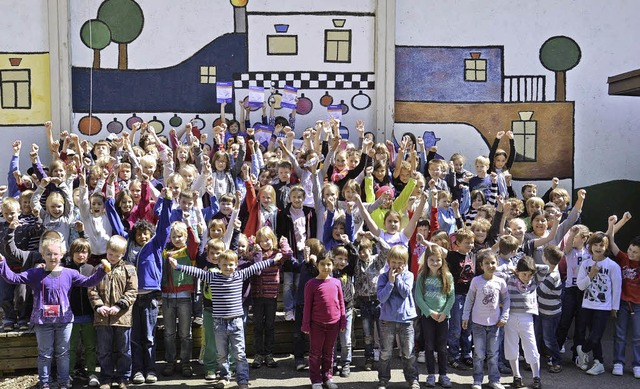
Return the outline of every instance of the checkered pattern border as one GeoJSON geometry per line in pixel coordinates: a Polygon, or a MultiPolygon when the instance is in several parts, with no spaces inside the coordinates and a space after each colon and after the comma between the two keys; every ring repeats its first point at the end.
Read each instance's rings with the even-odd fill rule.
{"type": "Polygon", "coordinates": [[[248,72],[250,73],[234,74],[234,88],[246,89],[250,86],[263,86],[266,88],[283,88],[286,84],[303,90],[315,89],[353,89],[370,90],[375,88],[375,77],[374,73],[339,73],[317,72],[248,72]]]}

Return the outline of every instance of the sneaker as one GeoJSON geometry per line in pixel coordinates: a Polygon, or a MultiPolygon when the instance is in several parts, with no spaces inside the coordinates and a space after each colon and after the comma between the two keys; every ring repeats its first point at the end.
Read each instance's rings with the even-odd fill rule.
{"type": "Polygon", "coordinates": [[[312,384],[311,388],[314,389],[322,389],[323,387],[321,383],[314,383],[316,384],[312,384]]]}
{"type": "Polygon", "coordinates": [[[243,384],[238,384],[238,389],[248,389],[249,387],[248,383],[241,383],[243,384]]]}
{"type": "Polygon", "coordinates": [[[305,359],[299,359],[295,361],[295,365],[296,371],[303,371],[307,366],[304,360],[305,359]]]}
{"type": "Polygon", "coordinates": [[[455,359],[451,359],[448,364],[451,367],[458,370],[467,370],[466,366],[460,361],[455,359]]]}
{"type": "Polygon", "coordinates": [[[192,323],[193,327],[201,327],[203,324],[203,318],[201,317],[195,317],[192,323]]]}
{"type": "Polygon", "coordinates": [[[387,389],[387,382],[385,381],[379,381],[377,388],[378,389],[387,389]]]}
{"type": "Polygon", "coordinates": [[[95,374],[91,374],[89,378],[89,380],[88,385],[91,387],[99,387],[100,385],[100,383],[96,375],[95,374]]]}
{"type": "Polygon", "coordinates": [[[511,386],[513,388],[523,388],[524,386],[522,380],[522,378],[518,376],[514,376],[516,377],[513,377],[513,382],[511,386]]]}
{"type": "Polygon", "coordinates": [[[118,383],[118,389],[127,389],[127,386],[126,381],[123,380],[118,383]]]}
{"type": "Polygon", "coordinates": [[[170,363],[169,361],[164,367],[162,371],[162,374],[165,376],[171,376],[174,374],[174,370],[175,366],[174,363],[170,363]]]}
{"type": "Polygon", "coordinates": [[[295,321],[295,315],[294,311],[287,311],[285,314],[285,321],[295,321]]]}
{"type": "Polygon", "coordinates": [[[257,355],[254,357],[254,361],[251,363],[251,367],[254,368],[260,368],[263,363],[264,363],[264,359],[263,356],[259,355],[257,355]]]}
{"type": "Polygon", "coordinates": [[[205,375],[205,380],[210,381],[212,381],[216,379],[217,378],[216,373],[216,372],[212,370],[208,370],[205,375]]]}
{"type": "Polygon", "coordinates": [[[565,353],[566,349],[565,351],[565,345],[563,344],[559,352],[561,353],[565,353]]]}
{"type": "Polygon", "coordinates": [[[213,386],[214,389],[223,389],[230,386],[230,381],[226,379],[220,379],[220,380],[216,382],[213,386]]]}
{"type": "MultiPolygon", "coordinates": [[[[375,362],[378,362],[380,357],[380,350],[375,348],[373,352],[374,356],[373,358],[375,362]]],[[[386,387],[386,384],[385,385],[386,387]]]]}
{"type": "Polygon", "coordinates": [[[444,375],[440,375],[439,378],[438,383],[444,388],[451,388],[452,386],[451,380],[450,380],[448,376],[444,375]]]}
{"type": "Polygon", "coordinates": [[[548,368],[548,371],[551,373],[560,373],[563,369],[563,367],[562,366],[558,364],[559,365],[553,365],[548,368]]]}
{"type": "Polygon", "coordinates": [[[99,388],[100,389],[110,389],[111,387],[111,383],[102,383],[99,388]]]}
{"type": "Polygon", "coordinates": [[[425,383],[426,387],[435,387],[435,375],[431,374],[430,373],[427,377],[426,381],[425,383]]]}
{"type": "Polygon", "coordinates": [[[622,376],[623,374],[623,364],[619,363],[616,363],[613,365],[612,374],[618,376],[622,376]]]}
{"type": "Polygon", "coordinates": [[[409,383],[409,389],[420,389],[420,384],[418,380],[413,380],[413,381],[409,383]]]}
{"type": "Polygon", "coordinates": [[[510,375],[512,374],[512,370],[509,365],[503,364],[499,364],[499,373],[505,375],[510,375]]]}
{"type": "Polygon", "coordinates": [[[576,359],[576,364],[581,370],[585,371],[588,369],[588,365],[589,359],[588,354],[583,352],[582,349],[582,345],[577,345],[576,350],[578,355],[576,359]]]}
{"type": "Polygon", "coordinates": [[[19,323],[18,325],[18,329],[21,331],[25,331],[30,329],[28,328],[30,328],[28,323],[19,323]]]}
{"type": "Polygon", "coordinates": [[[6,323],[4,324],[3,325],[3,329],[5,332],[9,332],[14,330],[14,323],[6,323]]]}
{"type": "Polygon", "coordinates": [[[370,371],[373,369],[373,365],[374,363],[373,359],[368,358],[365,360],[364,369],[366,371],[370,371]]]}
{"type": "Polygon", "coordinates": [[[463,360],[464,364],[468,367],[472,367],[474,366],[473,359],[472,357],[465,357],[463,360]]]}
{"type": "Polygon", "coordinates": [[[534,377],[533,380],[532,388],[535,389],[541,389],[542,387],[540,377],[534,377]]]}
{"type": "Polygon", "coordinates": [[[272,368],[276,368],[278,365],[278,363],[274,360],[273,355],[270,354],[265,357],[264,363],[267,367],[272,368]]]}
{"type": "Polygon", "coordinates": [[[340,373],[340,377],[344,378],[348,378],[350,375],[350,364],[351,363],[347,362],[343,365],[341,372],[340,373]]]}
{"type": "Polygon", "coordinates": [[[491,388],[496,389],[505,389],[503,385],[499,382],[490,382],[488,386],[491,388]]]}
{"type": "Polygon", "coordinates": [[[604,365],[598,360],[596,359],[593,364],[591,368],[587,370],[587,374],[592,375],[599,375],[604,373],[605,371],[604,365]]]}
{"type": "Polygon", "coordinates": [[[640,366],[634,366],[633,369],[634,378],[639,379],[640,379],[640,366]]]}
{"type": "Polygon", "coordinates": [[[155,373],[148,373],[145,379],[145,383],[148,384],[152,384],[157,382],[157,377],[155,373]]]}
{"type": "Polygon", "coordinates": [[[426,352],[424,351],[420,351],[418,354],[417,358],[417,362],[420,363],[426,363],[426,352]]]}
{"type": "Polygon", "coordinates": [[[186,378],[194,376],[193,375],[193,369],[190,365],[186,364],[183,364],[181,368],[181,372],[182,376],[186,378]]]}
{"type": "Polygon", "coordinates": [[[331,379],[324,382],[324,387],[327,389],[338,389],[338,387],[331,379]]]}
{"type": "Polygon", "coordinates": [[[139,384],[143,384],[145,381],[145,379],[142,373],[140,372],[136,372],[138,373],[135,373],[132,379],[132,383],[137,385],[139,384]]]}
{"type": "Polygon", "coordinates": [[[482,384],[480,383],[474,382],[471,387],[471,389],[482,389],[482,384]]]}

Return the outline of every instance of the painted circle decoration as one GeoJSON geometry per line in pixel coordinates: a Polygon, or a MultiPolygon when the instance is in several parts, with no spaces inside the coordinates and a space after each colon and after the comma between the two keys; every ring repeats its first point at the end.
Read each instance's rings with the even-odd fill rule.
{"type": "Polygon", "coordinates": [[[276,92],[274,92],[269,96],[268,101],[269,106],[274,108],[275,109],[281,109],[282,94],[277,90],[274,91],[276,92]]]}
{"type": "Polygon", "coordinates": [[[141,123],[144,121],[134,113],[133,113],[131,117],[126,121],[126,125],[129,130],[132,130],[133,125],[136,123],[141,123]]]}
{"type": "Polygon", "coordinates": [[[182,124],[182,120],[183,121],[181,117],[177,116],[177,114],[174,114],[174,115],[169,121],[170,126],[174,127],[178,127],[182,124]]]}
{"type": "Polygon", "coordinates": [[[216,118],[212,125],[213,127],[220,126],[222,124],[222,120],[219,116],[217,119],[216,118]]]}
{"type": "Polygon", "coordinates": [[[119,122],[117,118],[114,118],[113,121],[107,124],[107,131],[114,134],[118,134],[123,131],[124,126],[122,122],[119,122]]]}
{"type": "Polygon", "coordinates": [[[148,123],[154,130],[156,134],[161,134],[164,129],[164,124],[162,121],[158,120],[156,116],[153,116],[153,119],[148,123]]]}
{"type": "Polygon", "coordinates": [[[340,104],[342,108],[342,115],[346,115],[349,111],[349,106],[346,104],[345,104],[344,100],[341,100],[340,104]]]}
{"type": "Polygon", "coordinates": [[[190,121],[192,124],[192,126],[196,127],[199,129],[204,129],[206,124],[204,120],[199,117],[199,115],[197,115],[190,121]]]}
{"type": "Polygon", "coordinates": [[[296,110],[297,114],[301,115],[305,115],[309,114],[312,110],[313,108],[313,104],[312,100],[306,97],[304,93],[301,93],[301,95],[298,99],[296,107],[296,110]]]}
{"type": "Polygon", "coordinates": [[[363,110],[368,108],[371,104],[371,98],[366,94],[362,92],[364,91],[358,91],[360,92],[356,94],[352,97],[351,101],[351,105],[354,109],[359,110],[363,110]]]}
{"type": "Polygon", "coordinates": [[[78,129],[81,134],[90,136],[98,134],[101,130],[102,126],[101,120],[94,116],[89,116],[87,115],[80,119],[78,125],[78,129]]]}
{"type": "MultiPolygon", "coordinates": [[[[246,108],[248,107],[249,101],[249,96],[246,96],[243,100],[243,107],[246,108]]],[[[261,107],[255,107],[253,106],[249,109],[253,112],[261,109],[261,107]]]]}
{"type": "Polygon", "coordinates": [[[320,98],[320,104],[325,107],[327,107],[332,104],[334,100],[332,96],[330,95],[328,91],[326,91],[324,95],[320,98]]]}

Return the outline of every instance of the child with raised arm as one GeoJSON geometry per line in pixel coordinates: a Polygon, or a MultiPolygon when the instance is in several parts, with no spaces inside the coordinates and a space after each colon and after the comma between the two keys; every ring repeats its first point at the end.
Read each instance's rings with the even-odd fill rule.
{"type": "MultiPolygon", "coordinates": [[[[620,308],[617,314],[616,327],[614,341],[614,364],[612,374],[619,376],[623,374],[625,359],[625,347],[627,343],[627,328],[632,327],[633,373],[635,378],[640,378],[640,237],[636,237],[630,241],[627,253],[621,251],[614,241],[615,224],[617,219],[616,215],[609,217],[609,227],[607,233],[610,239],[610,249],[615,256],[615,260],[622,268],[622,287],[620,308]]],[[[620,223],[626,223],[632,216],[626,211],[620,223]]]]}
{"type": "Polygon", "coordinates": [[[620,307],[621,287],[622,279],[620,266],[607,256],[609,241],[608,237],[602,232],[597,232],[592,234],[587,242],[591,258],[583,261],[578,272],[577,285],[584,293],[582,301],[582,309],[584,318],[583,325],[590,324],[589,334],[585,337],[584,342],[576,346],[577,356],[577,365],[584,371],[591,375],[597,375],[605,373],[601,341],[610,315],[615,316],[620,307]],[[593,365],[589,370],[589,352],[593,352],[593,365]]]}
{"type": "Polygon", "coordinates": [[[561,317],[562,303],[561,299],[563,286],[561,276],[557,266],[563,257],[563,253],[557,246],[549,245],[544,248],[544,258],[545,262],[549,267],[549,271],[537,288],[539,317],[541,322],[543,341],[549,353],[551,365],[548,370],[551,373],[559,373],[562,369],[560,354],[560,348],[558,343],[556,334],[559,321],[561,317]]]}
{"type": "Polygon", "coordinates": [[[212,310],[218,360],[218,365],[220,369],[220,381],[213,387],[222,389],[229,384],[231,377],[228,356],[232,352],[236,365],[236,378],[239,389],[248,389],[249,368],[245,352],[245,342],[242,300],[242,293],[243,281],[281,260],[282,254],[276,254],[273,259],[262,261],[262,254],[258,252],[255,264],[247,268],[237,271],[238,259],[237,254],[230,250],[225,250],[219,257],[220,272],[212,272],[200,269],[196,267],[181,265],[174,257],[169,257],[169,262],[172,268],[193,277],[197,277],[207,282],[211,291],[212,301],[212,310]]]}
{"type": "Polygon", "coordinates": [[[503,279],[494,276],[497,266],[497,257],[490,249],[484,249],[477,254],[484,274],[475,277],[471,281],[464,305],[464,309],[462,317],[462,329],[472,328],[474,347],[473,370],[473,382],[472,389],[481,389],[484,375],[484,363],[486,358],[489,374],[489,386],[495,389],[505,389],[500,382],[500,374],[498,368],[498,328],[505,326],[509,318],[510,299],[506,283],[503,279]],[[468,325],[471,318],[472,324],[468,325]]]}
{"type": "Polygon", "coordinates": [[[392,354],[394,341],[397,334],[399,341],[400,356],[402,360],[404,377],[411,389],[419,389],[418,372],[415,365],[416,358],[413,353],[414,343],[414,334],[413,321],[417,316],[415,302],[413,296],[413,287],[414,275],[406,269],[409,255],[407,247],[402,245],[396,245],[391,248],[388,255],[389,270],[379,276],[377,286],[377,296],[381,306],[380,311],[381,329],[380,333],[382,349],[378,366],[378,389],[386,389],[391,376],[390,362],[392,354]]]}

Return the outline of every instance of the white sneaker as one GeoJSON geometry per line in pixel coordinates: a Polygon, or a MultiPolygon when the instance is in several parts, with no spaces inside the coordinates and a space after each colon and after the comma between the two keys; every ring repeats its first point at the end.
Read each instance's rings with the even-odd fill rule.
{"type": "Polygon", "coordinates": [[[338,387],[332,380],[328,380],[324,382],[324,387],[327,389],[338,389],[338,387]]]}
{"type": "Polygon", "coordinates": [[[488,386],[491,388],[496,389],[505,389],[505,387],[499,382],[490,382],[488,386]]]}
{"type": "Polygon", "coordinates": [[[380,355],[380,350],[378,349],[374,349],[373,351],[374,357],[374,361],[377,362],[379,361],[380,355]]]}
{"type": "Polygon", "coordinates": [[[420,363],[425,363],[426,361],[426,353],[425,351],[421,351],[418,353],[417,362],[420,363]]]}
{"type": "Polygon", "coordinates": [[[576,364],[581,370],[586,371],[588,368],[589,361],[589,357],[588,354],[583,352],[582,349],[582,345],[577,345],[576,350],[578,355],[576,360],[576,364]]]}
{"type": "Polygon", "coordinates": [[[87,384],[91,387],[96,387],[100,386],[100,383],[96,375],[95,374],[91,374],[89,378],[89,383],[87,384]]]}
{"type": "Polygon", "coordinates": [[[321,383],[314,383],[316,384],[312,384],[311,388],[314,389],[322,389],[323,387],[321,383]]]}
{"type": "Polygon", "coordinates": [[[471,389],[482,389],[482,384],[480,383],[473,383],[471,387],[471,389]]]}
{"type": "Polygon", "coordinates": [[[633,368],[633,372],[634,376],[636,379],[640,379],[640,366],[636,366],[634,367],[633,368]]]}
{"type": "Polygon", "coordinates": [[[594,360],[593,366],[587,371],[587,374],[592,375],[599,375],[604,373],[605,371],[604,365],[598,360],[594,360]]]}
{"type": "Polygon", "coordinates": [[[295,321],[295,315],[294,311],[287,311],[285,314],[285,321],[295,321]]]}
{"type": "Polygon", "coordinates": [[[565,353],[566,349],[565,351],[565,345],[563,344],[560,350],[560,353],[565,353]]]}
{"type": "Polygon", "coordinates": [[[623,374],[623,364],[619,363],[616,363],[613,365],[612,374],[618,376],[622,376],[623,374]]]}

